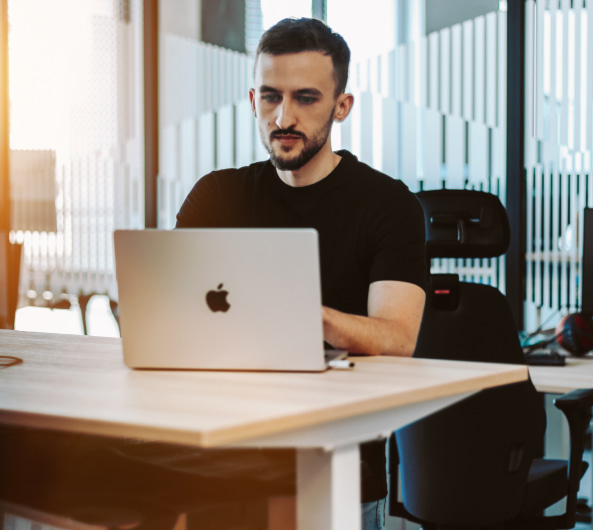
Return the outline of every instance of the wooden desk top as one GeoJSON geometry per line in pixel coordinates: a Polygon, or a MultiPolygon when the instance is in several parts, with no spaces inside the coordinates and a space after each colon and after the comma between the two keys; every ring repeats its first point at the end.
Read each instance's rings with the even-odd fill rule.
{"type": "Polygon", "coordinates": [[[4,423],[120,437],[143,438],[208,447],[223,445],[322,423],[524,380],[527,376],[527,367],[519,366],[398,358],[356,358],[356,367],[350,371],[331,370],[323,373],[269,373],[130,370],[123,364],[120,339],[0,330],[0,354],[21,357],[24,364],[0,370],[0,422],[4,423]]]}
{"type": "Polygon", "coordinates": [[[576,389],[585,388],[593,388],[593,356],[589,355],[582,357],[577,357],[567,356],[565,366],[530,366],[529,369],[533,383],[540,392],[544,392],[562,394],[576,389]]]}

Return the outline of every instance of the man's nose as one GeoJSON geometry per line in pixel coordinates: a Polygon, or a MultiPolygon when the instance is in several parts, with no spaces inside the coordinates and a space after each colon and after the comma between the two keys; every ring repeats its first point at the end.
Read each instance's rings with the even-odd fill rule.
{"type": "Polygon", "coordinates": [[[296,115],[294,111],[293,106],[290,101],[284,100],[278,108],[278,113],[276,119],[276,126],[280,129],[286,130],[291,128],[296,125],[296,115]]]}

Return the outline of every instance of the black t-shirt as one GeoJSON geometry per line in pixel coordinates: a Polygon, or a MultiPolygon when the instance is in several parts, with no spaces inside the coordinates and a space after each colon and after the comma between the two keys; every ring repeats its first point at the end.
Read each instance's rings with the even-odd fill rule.
{"type": "MultiPolygon", "coordinates": [[[[379,172],[360,162],[348,151],[339,151],[342,160],[330,175],[311,186],[293,187],[281,181],[271,161],[259,162],[243,168],[215,171],[201,178],[192,189],[177,215],[177,228],[222,227],[245,228],[315,228],[319,235],[322,299],[324,305],[347,313],[367,316],[368,287],[372,282],[384,280],[404,281],[426,288],[425,236],[424,221],[421,204],[403,183],[379,172]]],[[[384,442],[371,442],[361,446],[362,501],[367,502],[386,497],[384,442]]]]}

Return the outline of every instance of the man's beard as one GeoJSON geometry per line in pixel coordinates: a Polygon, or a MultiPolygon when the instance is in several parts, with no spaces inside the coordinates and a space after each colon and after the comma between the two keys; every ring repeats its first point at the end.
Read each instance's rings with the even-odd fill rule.
{"type": "MultiPolygon", "coordinates": [[[[271,161],[277,169],[287,171],[292,171],[300,169],[310,161],[322,148],[325,144],[330,134],[333,121],[334,110],[332,110],[330,119],[322,129],[311,139],[303,134],[292,129],[282,130],[277,130],[271,133],[268,140],[265,133],[260,127],[260,135],[264,146],[270,156],[271,161]],[[272,147],[272,143],[274,136],[284,134],[301,137],[303,143],[303,147],[299,154],[291,158],[281,156],[284,153],[275,153],[272,147]]],[[[284,151],[281,146],[279,151],[284,151]]]]}

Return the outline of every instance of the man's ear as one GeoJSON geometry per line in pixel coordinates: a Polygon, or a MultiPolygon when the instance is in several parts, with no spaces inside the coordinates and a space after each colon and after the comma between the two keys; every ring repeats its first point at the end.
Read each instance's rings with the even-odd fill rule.
{"type": "Polygon", "coordinates": [[[249,97],[251,105],[252,110],[254,117],[257,117],[255,103],[255,89],[251,88],[249,92],[249,97]]]}
{"type": "Polygon", "coordinates": [[[352,94],[342,93],[338,96],[337,100],[334,113],[334,120],[340,122],[345,120],[349,114],[352,108],[354,101],[354,97],[352,94]]]}

